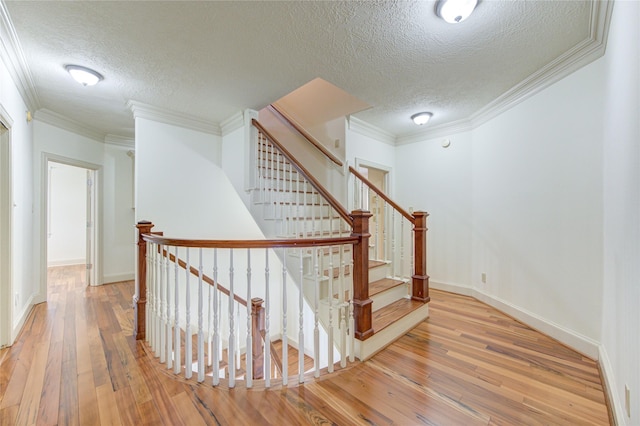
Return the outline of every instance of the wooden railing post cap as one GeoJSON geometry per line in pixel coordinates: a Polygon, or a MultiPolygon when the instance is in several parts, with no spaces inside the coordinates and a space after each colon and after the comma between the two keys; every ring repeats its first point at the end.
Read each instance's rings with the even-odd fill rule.
{"type": "Polygon", "coordinates": [[[354,217],[372,217],[373,215],[370,211],[358,209],[359,210],[353,210],[350,215],[351,215],[352,219],[354,217]]]}
{"type": "Polygon", "coordinates": [[[262,306],[262,305],[264,302],[263,298],[255,297],[251,299],[251,305],[254,306],[262,306]]]}
{"type": "Polygon", "coordinates": [[[415,217],[428,217],[429,215],[429,213],[424,211],[415,211],[411,214],[415,217]]]}
{"type": "Polygon", "coordinates": [[[147,220],[141,220],[137,222],[137,225],[145,225],[152,224],[152,222],[147,220]]]}

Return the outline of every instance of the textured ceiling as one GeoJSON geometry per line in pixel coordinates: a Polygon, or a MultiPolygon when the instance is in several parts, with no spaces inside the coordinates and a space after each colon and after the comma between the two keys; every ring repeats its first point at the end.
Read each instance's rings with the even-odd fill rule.
{"type": "Polygon", "coordinates": [[[355,116],[398,137],[417,132],[408,117],[417,111],[433,111],[432,126],[467,118],[590,36],[591,1],[518,1],[484,0],[469,19],[455,26],[436,18],[433,1],[307,1],[285,2],[256,1],[216,2],[76,1],[5,1],[33,78],[40,106],[90,127],[104,134],[133,136],[133,116],[125,102],[133,100],[218,124],[246,108],[259,109],[319,76],[373,106],[355,116]],[[69,63],[91,67],[106,76],[98,86],[84,88],[71,80],[62,66],[69,63]]]}

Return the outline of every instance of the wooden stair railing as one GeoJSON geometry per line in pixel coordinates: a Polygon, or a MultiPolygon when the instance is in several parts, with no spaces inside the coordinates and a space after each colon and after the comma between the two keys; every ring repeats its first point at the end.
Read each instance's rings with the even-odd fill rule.
{"type": "Polygon", "coordinates": [[[427,274],[427,249],[426,243],[427,221],[428,213],[420,211],[416,211],[411,214],[401,207],[370,181],[363,175],[350,165],[349,170],[351,174],[370,190],[384,200],[388,205],[411,223],[413,227],[413,266],[411,299],[425,303],[430,301],[429,292],[429,277],[427,274]]]}
{"type": "MultiPolygon", "coordinates": [[[[349,245],[355,259],[360,252],[367,252],[357,247],[367,244],[366,233],[337,238],[312,239],[242,240],[211,240],[167,238],[152,232],[153,224],[144,220],[138,224],[138,271],[135,301],[135,334],[138,339],[146,339],[152,351],[176,373],[183,371],[187,380],[193,371],[201,383],[209,373],[215,386],[220,383],[219,373],[221,364],[220,351],[226,350],[229,387],[234,387],[237,373],[245,376],[247,387],[251,387],[253,380],[263,379],[266,387],[271,386],[271,348],[269,311],[274,309],[269,301],[269,250],[294,250],[300,260],[299,269],[290,273],[306,276],[305,268],[318,271],[317,253],[325,249],[330,251],[349,245]],[[264,281],[252,277],[251,260],[261,248],[266,258],[264,281]],[[229,287],[223,287],[218,282],[218,252],[222,262],[229,263],[229,287]],[[224,350],[220,343],[225,336],[220,334],[220,315],[228,315],[228,348],[224,350]],[[247,268],[245,285],[246,289],[242,290],[242,273],[234,270],[234,253],[247,268]],[[235,305],[247,307],[246,333],[241,340],[242,314],[235,315],[235,305]],[[304,250],[314,251],[311,262],[305,266],[304,250]],[[204,302],[203,288],[215,289],[208,291],[209,303],[204,302]],[[213,279],[202,272],[211,268],[214,272],[213,279]],[[197,310],[191,311],[191,299],[198,302],[197,310]],[[199,260],[190,263],[190,254],[198,254],[199,260]],[[186,261],[178,257],[178,250],[186,252],[186,261]],[[191,276],[197,276],[195,287],[189,285],[191,276]],[[221,302],[218,294],[227,298],[228,306],[221,302]],[[246,300],[239,296],[240,291],[246,291],[246,300]],[[246,357],[240,352],[245,341],[246,357]],[[189,318],[197,318],[197,327],[193,321],[189,318]],[[203,251],[207,258],[203,264],[203,251]],[[251,297],[263,293],[261,298],[251,297]],[[178,269],[187,272],[179,274],[178,269]]],[[[288,337],[298,325],[298,342],[305,342],[303,324],[314,327],[314,376],[319,374],[318,298],[312,306],[315,311],[315,319],[303,318],[304,306],[300,288],[290,301],[286,293],[288,271],[283,263],[281,274],[277,274],[281,288],[282,316],[275,319],[277,326],[282,326],[282,358],[274,353],[273,360],[280,359],[281,378],[283,386],[288,383],[287,359],[288,337]],[[298,318],[289,319],[295,327],[287,330],[287,305],[293,300],[298,300],[298,318]]],[[[350,306],[349,326],[344,320],[346,312],[341,313],[343,321],[335,321],[335,327],[343,335],[361,334],[366,322],[357,325],[353,315],[363,309],[354,301],[350,306]]],[[[304,368],[306,354],[299,350],[298,381],[303,383],[306,372],[304,368]]],[[[341,349],[342,358],[341,365],[345,366],[346,356],[353,360],[353,344],[348,352],[346,342],[341,349]]],[[[329,338],[330,353],[333,354],[333,339],[329,338]]],[[[355,222],[360,217],[359,212],[353,212],[355,222]]],[[[333,362],[328,369],[333,372],[333,362]]],[[[366,223],[359,228],[366,230],[366,223]]]]}

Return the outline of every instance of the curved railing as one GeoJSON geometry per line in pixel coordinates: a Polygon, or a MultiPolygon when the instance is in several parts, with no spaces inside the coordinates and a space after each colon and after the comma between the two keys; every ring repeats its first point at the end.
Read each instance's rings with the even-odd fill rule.
{"type": "MultiPolygon", "coordinates": [[[[346,367],[347,359],[354,360],[354,337],[367,324],[356,318],[359,301],[354,296],[353,282],[359,278],[356,264],[368,261],[358,257],[367,251],[359,248],[368,245],[368,237],[355,234],[344,237],[317,239],[235,240],[210,240],[169,238],[152,232],[153,223],[139,222],[137,293],[135,299],[136,337],[146,340],[154,354],[176,374],[217,386],[223,381],[232,388],[238,380],[244,380],[247,387],[253,387],[256,380],[262,380],[264,387],[271,387],[276,380],[286,386],[291,379],[301,383],[309,376],[318,377],[323,369],[330,372],[337,366],[346,367]],[[330,320],[325,332],[319,324],[319,316],[322,311],[330,320]],[[296,268],[289,270],[281,258],[296,258],[296,268]],[[288,366],[294,363],[292,356],[297,359],[295,379],[290,378],[288,366]],[[346,295],[340,300],[323,296],[332,294],[346,295]],[[292,285],[294,278],[301,286],[292,285]]],[[[364,219],[354,211],[352,218],[356,225],[364,219]]]]}

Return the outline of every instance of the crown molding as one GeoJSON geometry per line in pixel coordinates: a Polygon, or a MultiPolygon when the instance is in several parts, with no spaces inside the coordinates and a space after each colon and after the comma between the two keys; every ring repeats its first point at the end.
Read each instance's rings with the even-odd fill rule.
{"type": "Polygon", "coordinates": [[[590,29],[589,37],[519,83],[473,114],[467,119],[428,128],[420,132],[396,137],[396,144],[409,144],[461,132],[472,130],[510,109],[581,68],[602,57],[605,52],[614,0],[592,0],[590,4],[591,8],[590,29]]]}
{"type": "Polygon", "coordinates": [[[470,119],[463,119],[452,122],[434,126],[426,130],[397,137],[396,141],[396,145],[402,145],[420,142],[430,139],[446,136],[453,134],[461,133],[473,130],[475,127],[470,119]]]}
{"type": "Polygon", "coordinates": [[[180,113],[157,107],[133,100],[128,100],[127,105],[131,110],[135,118],[143,118],[166,124],[173,125],[193,130],[218,136],[222,136],[220,125],[216,123],[209,122],[180,113]]]}
{"type": "Polygon", "coordinates": [[[371,124],[356,117],[351,115],[348,118],[349,129],[353,131],[362,135],[367,136],[384,143],[391,145],[396,145],[396,136],[391,133],[384,130],[371,124]]]}
{"type": "Polygon", "coordinates": [[[5,4],[0,0],[0,55],[28,109],[33,112],[40,108],[40,103],[33,79],[14,27],[5,4]]]}
{"type": "Polygon", "coordinates": [[[135,148],[135,139],[133,138],[118,135],[108,134],[104,138],[104,143],[106,144],[124,147],[131,148],[135,148]]]}
{"type": "Polygon", "coordinates": [[[237,112],[230,117],[220,123],[221,132],[221,136],[225,136],[234,131],[244,126],[244,117],[242,112],[237,112]]]}
{"type": "Polygon", "coordinates": [[[35,114],[35,120],[48,124],[94,140],[103,143],[105,142],[105,134],[87,126],[79,122],[66,117],[53,111],[46,109],[38,109],[35,114]]]}

